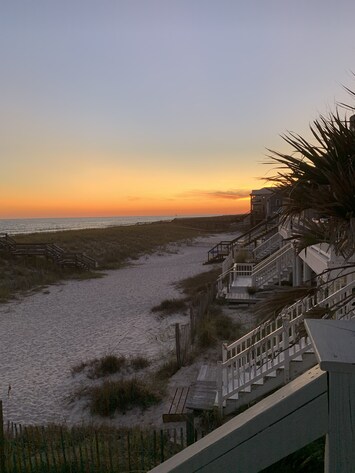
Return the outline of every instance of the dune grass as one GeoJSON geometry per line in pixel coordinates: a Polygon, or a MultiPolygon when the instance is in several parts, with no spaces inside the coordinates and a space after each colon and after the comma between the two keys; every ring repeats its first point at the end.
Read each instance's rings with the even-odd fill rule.
{"type": "Polygon", "coordinates": [[[71,368],[71,374],[74,375],[84,372],[89,379],[96,379],[106,377],[118,373],[126,372],[125,374],[130,371],[136,372],[148,367],[150,365],[150,361],[146,358],[142,356],[138,356],[131,358],[126,358],[125,356],[112,354],[107,354],[102,357],[84,361],[76,365],[71,368]]]}
{"type": "Polygon", "coordinates": [[[216,346],[218,342],[235,340],[241,337],[243,333],[242,332],[241,324],[234,321],[228,316],[222,313],[221,307],[216,306],[211,306],[206,316],[199,323],[197,331],[198,342],[199,348],[205,349],[216,346]]]}
{"type": "MultiPolygon", "coordinates": [[[[238,216],[230,216],[197,219],[177,219],[171,222],[159,222],[139,225],[111,227],[102,229],[90,229],[20,235],[15,235],[15,240],[20,243],[38,243],[42,242],[55,243],[67,251],[84,253],[98,261],[98,270],[117,269],[128,264],[130,259],[136,259],[145,254],[150,254],[156,251],[165,251],[168,245],[174,242],[185,242],[198,236],[233,229],[238,216]]],[[[21,292],[40,289],[45,286],[69,279],[83,279],[97,277],[101,277],[102,273],[90,271],[85,272],[69,268],[61,268],[53,263],[40,257],[15,257],[4,250],[0,250],[0,302],[6,301],[21,292]]]]}
{"type": "Polygon", "coordinates": [[[151,310],[154,313],[159,312],[165,315],[169,315],[178,312],[185,311],[187,308],[187,304],[185,299],[178,299],[174,298],[176,299],[166,299],[162,301],[159,305],[153,307],[151,310]]]}
{"type": "Polygon", "coordinates": [[[89,407],[91,414],[98,415],[105,417],[114,415],[117,412],[125,413],[126,411],[135,407],[139,407],[145,409],[160,402],[161,398],[159,394],[153,390],[153,388],[141,380],[135,379],[127,379],[118,381],[106,381],[99,386],[95,386],[88,388],[87,392],[89,399],[89,407]]]}

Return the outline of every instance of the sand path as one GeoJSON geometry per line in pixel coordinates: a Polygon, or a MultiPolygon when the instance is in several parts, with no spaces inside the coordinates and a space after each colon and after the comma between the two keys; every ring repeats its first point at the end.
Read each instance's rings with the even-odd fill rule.
{"type": "Polygon", "coordinates": [[[196,239],[193,244],[172,247],[173,252],[143,257],[127,268],[108,272],[104,278],[84,281],[71,281],[50,287],[43,291],[0,306],[0,397],[4,402],[4,419],[25,424],[56,422],[76,423],[88,419],[88,413],[79,405],[70,408],[65,401],[67,396],[80,385],[80,377],[71,377],[70,368],[84,360],[98,357],[111,352],[129,356],[144,355],[151,359],[160,359],[173,345],[173,323],[187,319],[182,315],[175,315],[162,320],[150,312],[151,308],[167,298],[179,296],[172,284],[180,279],[211,269],[203,265],[209,248],[222,239],[230,239],[231,235],[217,235],[196,239]],[[8,385],[12,390],[8,397],[8,385]]]}

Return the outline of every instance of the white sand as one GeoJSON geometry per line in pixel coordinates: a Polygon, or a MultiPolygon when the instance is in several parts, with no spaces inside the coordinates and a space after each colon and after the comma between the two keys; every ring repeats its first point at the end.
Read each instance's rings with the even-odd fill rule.
{"type": "MultiPolygon", "coordinates": [[[[231,239],[231,234],[214,236],[197,239],[192,245],[174,246],[174,253],[157,254],[137,260],[133,266],[110,272],[104,278],[84,281],[70,281],[60,285],[50,286],[46,290],[0,306],[0,397],[3,401],[5,420],[27,424],[57,422],[77,423],[92,420],[82,401],[69,406],[66,397],[83,383],[84,376],[72,376],[69,370],[72,366],[86,360],[112,353],[130,356],[143,355],[156,362],[163,359],[174,344],[174,322],[188,322],[187,316],[180,314],[161,319],[149,310],[165,299],[180,296],[172,284],[191,275],[210,270],[211,266],[203,266],[209,248],[222,239],[231,239]],[[12,390],[8,397],[8,385],[12,390]]],[[[167,405],[167,401],[157,407],[142,413],[137,409],[129,415],[116,417],[112,422],[117,425],[140,423],[156,425],[167,405]]],[[[196,376],[198,364],[181,369],[172,381],[172,385],[196,376]]]]}

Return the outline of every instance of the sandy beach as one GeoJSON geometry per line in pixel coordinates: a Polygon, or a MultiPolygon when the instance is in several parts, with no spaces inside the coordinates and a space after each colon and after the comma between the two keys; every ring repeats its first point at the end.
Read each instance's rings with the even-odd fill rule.
{"type": "MultiPolygon", "coordinates": [[[[90,416],[83,400],[68,404],[68,396],[84,384],[84,375],[72,376],[70,371],[73,366],[88,359],[97,358],[109,353],[128,356],[142,355],[150,359],[155,366],[172,350],[174,342],[174,323],[188,321],[186,315],[178,314],[163,318],[151,313],[151,308],[165,299],[180,296],[173,284],[184,278],[209,270],[210,266],[203,266],[208,250],[221,239],[232,239],[231,233],[198,238],[191,243],[170,245],[169,251],[142,257],[130,266],[119,270],[108,271],[104,278],[80,281],[71,281],[48,287],[40,292],[0,306],[0,331],[1,335],[0,356],[2,361],[0,367],[0,397],[4,402],[4,420],[28,424],[44,424],[52,422],[74,424],[82,422],[101,421],[90,416]]],[[[161,415],[166,407],[163,403],[143,413],[135,409],[130,415],[118,416],[109,421],[114,425],[132,425],[132,421],[152,426],[161,421],[161,415]]],[[[172,380],[173,384],[197,375],[197,363],[179,371],[172,380]]]]}

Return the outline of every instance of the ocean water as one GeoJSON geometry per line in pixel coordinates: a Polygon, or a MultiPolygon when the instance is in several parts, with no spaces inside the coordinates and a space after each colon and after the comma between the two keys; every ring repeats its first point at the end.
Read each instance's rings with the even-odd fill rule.
{"type": "Polygon", "coordinates": [[[126,216],[124,217],[93,217],[71,218],[41,218],[19,219],[0,219],[0,233],[17,234],[22,234],[46,232],[51,232],[69,230],[76,230],[92,228],[105,228],[113,226],[131,225],[143,223],[149,223],[157,221],[172,221],[177,216],[126,216]]]}

